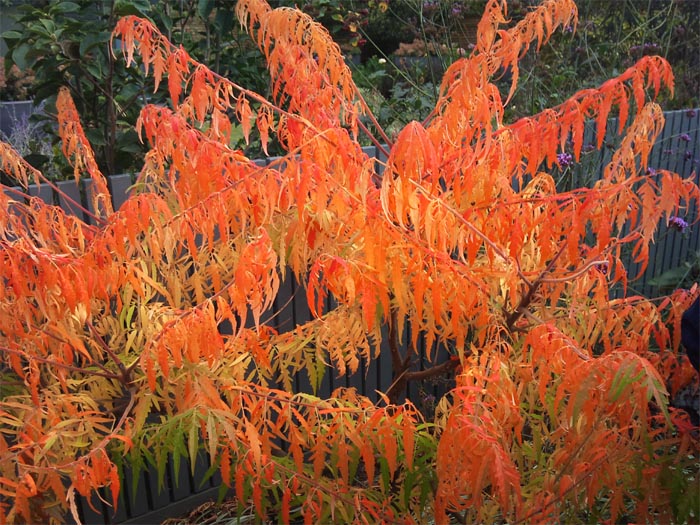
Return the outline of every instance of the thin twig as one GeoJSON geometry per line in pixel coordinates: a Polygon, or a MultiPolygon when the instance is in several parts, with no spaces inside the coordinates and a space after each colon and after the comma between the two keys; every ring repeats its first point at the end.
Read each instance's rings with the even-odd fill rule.
{"type": "Polygon", "coordinates": [[[115,364],[116,364],[122,375],[122,382],[128,385],[131,381],[129,371],[123,363],[107,344],[97,331],[93,324],[89,321],[87,321],[87,325],[98,344],[109,356],[115,364]]]}
{"type": "MultiPolygon", "coordinates": [[[[84,367],[77,367],[49,359],[37,356],[28,357],[26,353],[18,350],[6,347],[0,347],[0,352],[7,352],[22,357],[61,368],[75,372],[85,374],[89,374],[109,379],[120,380],[120,376],[109,372],[102,372],[90,370],[84,367]]],[[[96,364],[96,365],[105,370],[104,368],[96,364]]]]}
{"type": "Polygon", "coordinates": [[[523,311],[526,310],[532,301],[545,276],[552,271],[556,262],[564,252],[566,248],[566,245],[562,245],[560,249],[554,256],[545,269],[540,274],[537,279],[528,286],[528,290],[526,294],[522,296],[517,306],[506,318],[506,326],[510,332],[518,319],[523,315],[523,311]]]}

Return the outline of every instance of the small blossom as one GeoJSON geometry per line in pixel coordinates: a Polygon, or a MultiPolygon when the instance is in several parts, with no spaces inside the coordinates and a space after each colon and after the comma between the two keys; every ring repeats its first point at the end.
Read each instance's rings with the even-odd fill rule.
{"type": "Polygon", "coordinates": [[[608,273],[609,267],[608,262],[602,262],[604,263],[597,264],[595,265],[595,269],[603,275],[607,275],[608,273]]]}
{"type": "Polygon", "coordinates": [[[565,168],[572,164],[573,160],[573,156],[571,154],[564,152],[565,153],[561,153],[557,154],[557,161],[560,167],[561,168],[565,168]]]}
{"type": "Polygon", "coordinates": [[[646,171],[646,174],[650,176],[655,176],[657,173],[656,169],[655,169],[652,167],[648,167],[646,171]]]}
{"type": "Polygon", "coordinates": [[[675,216],[669,217],[668,226],[671,228],[683,233],[688,229],[689,225],[683,218],[675,216]]]}
{"type": "Polygon", "coordinates": [[[430,394],[424,394],[423,393],[422,398],[423,403],[427,405],[431,405],[435,403],[435,396],[430,394]]]}
{"type": "Polygon", "coordinates": [[[693,155],[692,151],[686,150],[684,156],[685,160],[691,160],[693,156],[693,155]]]}
{"type": "Polygon", "coordinates": [[[687,133],[682,133],[679,137],[681,141],[688,142],[692,139],[691,138],[687,133]]]}
{"type": "Polygon", "coordinates": [[[692,118],[696,116],[696,110],[694,109],[688,109],[690,110],[686,111],[686,115],[688,118],[692,118]]]}

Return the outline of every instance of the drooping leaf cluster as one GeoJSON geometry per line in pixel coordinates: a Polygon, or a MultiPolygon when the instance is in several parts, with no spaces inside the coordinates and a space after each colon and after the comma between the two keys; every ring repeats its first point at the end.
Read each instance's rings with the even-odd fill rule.
{"type": "MultiPolygon", "coordinates": [[[[216,74],[170,43],[148,20],[126,16],[116,26],[112,45],[170,90],[170,106],[144,106],[137,129],[150,148],[130,198],[117,210],[111,209],[108,186],[98,170],[68,92],[58,93],[64,151],[78,175],[91,176],[91,225],[17,189],[0,194],[0,348],[3,382],[13,386],[0,398],[0,522],[60,521],[64,504],[76,516],[76,497],[109,485],[115,504],[122,481],[112,455],[128,454],[136,464],[151,460],[162,473],[169,455],[194,457],[202,445],[241,505],[283,522],[422,522],[429,513],[441,524],[454,514],[471,521],[544,521],[599,511],[613,519],[626,512],[674,517],[670,490],[659,490],[682,457],[697,446],[682,415],[667,407],[668,394],[692,379],[690,365],[678,355],[678,319],[698,290],[680,291],[658,302],[626,294],[625,248],[643,268],[659,222],[698,202],[699,188],[673,173],[645,174],[649,151],[664,121],[660,107],[646,99],[673,85],[670,66],[651,56],[596,89],[577,93],[559,107],[510,123],[502,121],[507,100],[493,82],[506,69],[516,86],[519,60],[532,44],[540,46],[561,26],[576,25],[576,7],[570,0],[548,0],[509,29],[505,2],[490,0],[482,18],[477,49],[447,70],[435,110],[425,123],[411,122],[385,150],[384,163],[368,157],[356,141],[367,109],[337,48],[325,30],[300,11],[271,7],[262,0],[239,0],[236,13],[268,60],[272,89],[270,100],[216,74]],[[386,349],[385,325],[396,335],[411,327],[406,354],[389,344],[397,382],[405,378],[419,338],[453,348],[457,386],[440,401],[434,421],[427,421],[410,402],[398,403],[392,391],[375,403],[351,390],[338,389],[328,400],[294,390],[294,376],[303,373],[315,387],[324,374],[354,374],[386,349]],[[579,155],[586,123],[592,117],[600,138],[613,111],[630,124],[603,177],[590,187],[558,192],[552,169],[567,139],[579,155]],[[288,331],[277,330],[269,314],[285,278],[302,283],[313,319],[288,331]],[[263,167],[229,146],[232,127],[258,128],[264,144],[274,133],[288,154],[263,167]]],[[[0,165],[23,186],[43,178],[6,145],[0,144],[0,165]]]]}

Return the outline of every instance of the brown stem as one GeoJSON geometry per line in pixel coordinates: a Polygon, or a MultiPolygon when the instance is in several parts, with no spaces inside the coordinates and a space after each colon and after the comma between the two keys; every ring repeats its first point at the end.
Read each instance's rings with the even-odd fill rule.
{"type": "Polygon", "coordinates": [[[93,324],[88,321],[87,324],[93,336],[98,344],[109,356],[119,369],[121,376],[121,382],[127,385],[131,382],[131,374],[129,370],[111,349],[97,331],[93,324]]]}
{"type": "MultiPolygon", "coordinates": [[[[64,192],[55,184],[23,159],[21,159],[21,162],[25,168],[28,168],[31,172],[41,183],[45,183],[70,204],[95,221],[95,223],[102,225],[106,224],[105,220],[99,217],[76,201],[64,192]]],[[[33,196],[11,187],[5,187],[3,191],[8,191],[16,195],[21,196],[27,200],[33,197],[33,196]]],[[[88,229],[95,230],[95,226],[83,223],[83,227],[88,229]]]]}
{"type": "Polygon", "coordinates": [[[395,309],[391,309],[390,320],[388,331],[388,343],[390,351],[392,363],[392,367],[395,377],[404,371],[405,367],[403,366],[405,359],[402,359],[399,349],[399,340],[397,330],[397,313],[395,309]]]}
{"type": "MultiPolygon", "coordinates": [[[[355,93],[364,109],[366,114],[372,123],[373,123],[385,145],[390,149],[393,147],[393,144],[377,120],[366,101],[362,95],[359,89],[355,89],[355,93]]],[[[358,119],[358,123],[366,134],[384,154],[388,157],[388,153],[383,145],[379,144],[377,139],[369,131],[358,119]]]]}
{"type": "Polygon", "coordinates": [[[410,351],[407,351],[405,356],[402,356],[399,347],[399,338],[397,330],[397,311],[392,309],[389,327],[388,343],[390,351],[392,363],[392,370],[393,382],[385,393],[391,404],[397,404],[400,393],[404,391],[409,382],[424,380],[441,375],[459,366],[459,361],[451,358],[444,362],[419,371],[411,371],[410,369],[412,362],[410,351]]]}
{"type": "Polygon", "coordinates": [[[87,369],[83,367],[77,367],[42,357],[36,356],[28,357],[26,353],[7,347],[0,347],[0,352],[4,352],[11,353],[18,356],[37,361],[71,371],[83,374],[89,374],[110,379],[119,380],[120,377],[110,372],[101,372],[87,369]]]}
{"type": "Polygon", "coordinates": [[[410,354],[407,350],[406,356],[402,356],[399,347],[399,337],[397,329],[398,322],[396,309],[392,309],[390,316],[388,343],[390,351],[392,364],[392,373],[393,381],[386,393],[387,396],[392,404],[397,404],[399,394],[406,388],[406,377],[411,363],[410,354]]]}
{"type": "Polygon", "coordinates": [[[514,325],[523,314],[524,310],[528,308],[534,297],[540,285],[544,282],[545,276],[551,272],[556,262],[564,252],[566,247],[564,244],[548,264],[546,268],[542,271],[535,281],[528,285],[528,290],[526,294],[522,296],[518,304],[514,310],[507,315],[506,320],[506,325],[509,331],[512,331],[514,325]]]}
{"type": "Polygon", "coordinates": [[[362,122],[358,120],[358,125],[362,130],[370,139],[372,143],[376,146],[378,150],[388,158],[389,152],[383,144],[373,136],[369,130],[362,122]]]}
{"type": "Polygon", "coordinates": [[[411,371],[406,373],[405,376],[407,382],[414,381],[419,381],[429,379],[433,377],[441,375],[457,368],[460,364],[459,360],[450,358],[442,363],[420,371],[411,371]]]}
{"type": "Polygon", "coordinates": [[[423,370],[415,371],[403,370],[385,393],[391,404],[397,404],[399,393],[403,391],[409,382],[414,381],[421,381],[444,374],[458,367],[460,363],[457,359],[450,358],[442,363],[423,370]]]}

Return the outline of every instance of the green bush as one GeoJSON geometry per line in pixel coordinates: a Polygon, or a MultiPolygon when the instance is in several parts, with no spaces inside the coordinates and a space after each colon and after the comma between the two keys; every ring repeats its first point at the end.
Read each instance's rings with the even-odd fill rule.
{"type": "MultiPolygon", "coordinates": [[[[182,45],[190,54],[209,63],[216,72],[238,80],[266,94],[265,70],[260,54],[235,20],[230,2],[223,0],[210,0],[154,3],[146,0],[76,0],[72,1],[41,1],[16,7],[13,15],[17,28],[3,33],[2,37],[8,46],[5,62],[8,66],[15,65],[21,70],[31,69],[35,75],[32,91],[35,102],[44,105],[45,111],[35,117],[44,120],[47,127],[55,126],[55,101],[60,86],[68,86],[79,112],[87,135],[95,151],[100,169],[106,174],[133,172],[140,169],[145,149],[133,129],[144,102],[167,103],[162,91],[154,92],[145,85],[143,75],[136,69],[127,70],[109,51],[110,32],[119,17],[134,14],[150,19],[176,44],[182,45]]],[[[71,171],[66,165],[63,173],[57,172],[54,178],[70,177],[71,171]]],[[[46,171],[51,171],[47,165],[34,166],[46,171]]]]}

